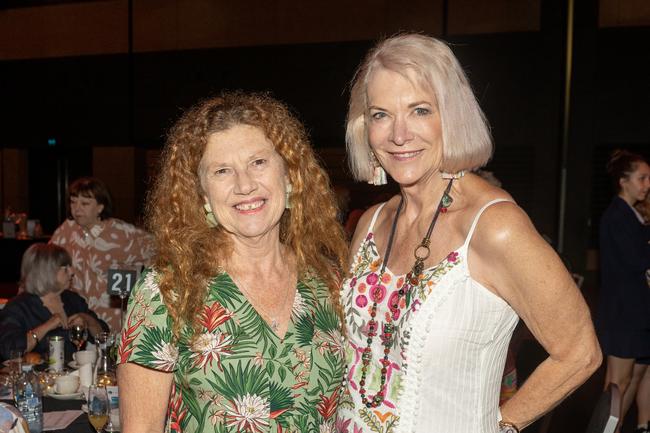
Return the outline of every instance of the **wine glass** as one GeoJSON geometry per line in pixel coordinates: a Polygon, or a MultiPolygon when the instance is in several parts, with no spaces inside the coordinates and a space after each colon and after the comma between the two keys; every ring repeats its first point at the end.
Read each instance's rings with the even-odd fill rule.
{"type": "Polygon", "coordinates": [[[105,387],[101,386],[91,385],[88,390],[88,397],[87,401],[89,421],[95,429],[97,433],[100,433],[108,421],[110,413],[109,401],[107,392],[105,387]]]}
{"type": "Polygon", "coordinates": [[[86,327],[82,324],[77,324],[70,327],[69,332],[70,339],[73,344],[77,347],[77,351],[79,351],[85,342],[87,338],[87,331],[86,327]]]}

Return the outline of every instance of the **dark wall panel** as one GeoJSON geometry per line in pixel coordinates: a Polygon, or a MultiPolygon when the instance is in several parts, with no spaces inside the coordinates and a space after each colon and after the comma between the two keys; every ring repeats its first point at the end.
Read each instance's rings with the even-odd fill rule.
{"type": "MultiPolygon", "coordinates": [[[[8,121],[0,145],[8,147],[42,147],[48,137],[57,137],[58,147],[129,145],[129,117],[132,113],[133,145],[141,147],[158,147],[163,144],[165,132],[182,111],[200,99],[226,89],[270,91],[295,109],[308,128],[315,147],[343,147],[349,81],[371,42],[351,42],[347,43],[236,48],[136,54],[130,67],[128,56],[95,56],[37,61],[5,62],[0,66],[0,82],[12,84],[4,89],[3,118],[8,121]],[[133,73],[133,94],[129,95],[129,70],[133,73]]],[[[492,126],[496,145],[495,157],[491,167],[504,186],[531,215],[541,231],[553,236],[557,170],[556,163],[561,81],[561,57],[557,40],[544,37],[542,33],[515,33],[451,38],[453,49],[466,69],[474,88],[492,126]]]]}
{"type": "Polygon", "coordinates": [[[124,145],[127,140],[128,73],[126,56],[90,56],[86,57],[41,60],[0,62],[0,75],[1,113],[3,121],[3,133],[0,137],[0,147],[31,147],[46,146],[48,138],[57,138],[57,145],[70,147],[83,146],[124,145]]]}
{"type": "MultiPolygon", "coordinates": [[[[163,144],[165,132],[182,111],[199,100],[225,89],[269,91],[295,109],[308,128],[316,147],[343,147],[348,83],[370,42],[351,42],[149,53],[135,55],[130,63],[127,55],[93,56],[32,61],[0,62],[0,111],[3,129],[0,146],[47,150],[47,138],[57,138],[57,150],[66,154],[95,146],[133,146],[155,148],[163,144]],[[133,135],[130,143],[129,125],[132,119],[133,135]],[[130,96],[130,76],[134,91],[130,96]]],[[[540,32],[454,37],[449,40],[467,73],[490,122],[496,145],[495,157],[489,166],[531,217],[539,230],[555,240],[557,228],[560,130],[563,83],[564,40],[561,30],[552,29],[540,32]]],[[[593,164],[595,146],[614,146],[619,143],[640,146],[650,143],[650,92],[650,56],[644,55],[650,38],[649,28],[605,29],[580,25],[576,33],[572,124],[569,183],[590,185],[593,177],[603,176],[593,164]]],[[[594,232],[594,211],[586,187],[570,189],[568,206],[581,210],[569,213],[569,243],[576,244],[572,254],[581,255],[589,235],[576,235],[581,231],[594,232]]],[[[37,187],[38,175],[31,175],[30,188],[37,187]]]]}
{"type": "Polygon", "coordinates": [[[239,89],[253,91],[269,91],[295,109],[310,131],[315,146],[324,147],[343,146],[343,128],[347,99],[345,92],[349,81],[369,43],[346,43],[342,44],[318,44],[190,51],[169,53],[157,53],[137,55],[134,62],[135,80],[135,136],[137,145],[159,145],[165,129],[180,115],[181,111],[201,99],[227,89],[239,89]]]}

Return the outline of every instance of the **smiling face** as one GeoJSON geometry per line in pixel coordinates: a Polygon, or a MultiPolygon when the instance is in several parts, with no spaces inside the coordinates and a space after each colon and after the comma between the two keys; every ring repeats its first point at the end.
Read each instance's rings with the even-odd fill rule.
{"type": "Polygon", "coordinates": [[[76,196],[70,196],[70,202],[71,214],[76,222],[84,228],[89,229],[95,224],[100,221],[100,215],[105,206],[98,203],[94,197],[89,197],[81,195],[76,196]]]}
{"type": "Polygon", "coordinates": [[[368,100],[368,110],[367,127],[369,143],[380,163],[396,182],[403,186],[413,185],[428,178],[437,171],[441,163],[443,146],[441,121],[435,97],[431,91],[425,90],[416,85],[415,74],[409,73],[405,76],[387,69],[381,68],[373,71],[369,79],[367,88],[368,100]]]}
{"type": "Polygon", "coordinates": [[[246,125],[237,125],[227,130],[212,134],[209,138],[199,168],[200,178],[205,200],[209,204],[220,226],[235,236],[246,238],[256,238],[275,232],[279,237],[279,223],[285,208],[285,195],[287,180],[285,164],[282,158],[276,151],[273,145],[259,128],[246,125]]]}
{"type": "Polygon", "coordinates": [[[633,206],[636,202],[645,200],[650,190],[650,166],[644,162],[637,163],[637,165],[635,170],[626,178],[620,178],[619,183],[621,188],[620,193],[621,197],[633,206]]]}

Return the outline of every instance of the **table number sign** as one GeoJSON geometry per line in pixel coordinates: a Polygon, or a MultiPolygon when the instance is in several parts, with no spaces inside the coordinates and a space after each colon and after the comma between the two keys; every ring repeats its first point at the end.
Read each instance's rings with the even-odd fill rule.
{"type": "Polygon", "coordinates": [[[137,279],[137,273],[135,270],[119,269],[109,269],[107,275],[108,293],[111,295],[124,296],[129,294],[137,279]]]}

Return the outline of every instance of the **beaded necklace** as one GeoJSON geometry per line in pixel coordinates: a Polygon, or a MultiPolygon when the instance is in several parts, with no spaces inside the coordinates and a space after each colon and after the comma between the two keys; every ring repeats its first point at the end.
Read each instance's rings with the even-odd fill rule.
{"type": "MultiPolygon", "coordinates": [[[[367,345],[362,354],[362,371],[359,391],[363,404],[368,408],[377,408],[383,401],[386,394],[386,381],[387,367],[390,363],[388,359],[391,349],[395,327],[390,318],[383,324],[380,338],[384,347],[384,355],[381,361],[382,366],[379,391],[373,396],[367,396],[365,387],[368,368],[372,358],[372,352],[371,347],[378,330],[378,323],[376,318],[379,295],[381,290],[378,286],[373,293],[373,302],[370,312],[371,319],[368,323],[367,345]]],[[[400,309],[399,304],[402,298],[406,296],[406,309],[410,305],[411,290],[419,285],[424,267],[424,261],[430,256],[430,238],[440,213],[445,213],[453,201],[449,194],[454,179],[452,177],[443,193],[426,234],[414,251],[415,262],[411,270],[407,274],[404,282],[398,293],[397,299],[389,307],[392,311],[400,309]]],[[[393,221],[380,273],[379,283],[381,283],[390,255],[400,213],[404,203],[404,196],[402,196],[393,221]]]]}

